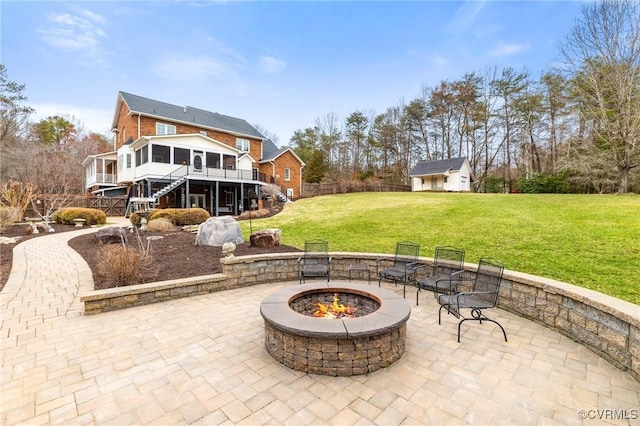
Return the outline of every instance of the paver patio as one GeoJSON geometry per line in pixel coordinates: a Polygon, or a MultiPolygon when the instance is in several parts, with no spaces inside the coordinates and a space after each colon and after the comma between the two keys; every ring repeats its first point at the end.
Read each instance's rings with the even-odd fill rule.
{"type": "MultiPolygon", "coordinates": [[[[438,326],[436,301],[425,296],[419,307],[411,303],[412,311],[407,327],[406,353],[398,362],[373,374],[348,378],[311,375],[291,370],[273,360],[264,348],[263,321],[258,309],[264,296],[297,282],[258,285],[85,317],[77,293],[92,289],[91,273],[82,260],[65,242],[84,230],[34,238],[16,246],[12,274],[0,297],[2,344],[0,423],[6,425],[29,424],[148,424],[329,424],[344,425],[473,424],[543,425],[550,424],[640,424],[640,384],[586,348],[542,326],[502,310],[494,313],[508,333],[508,343],[494,324],[464,324],[461,343],[456,342],[456,320],[446,315],[438,326]]],[[[387,288],[401,292],[402,288],[387,284],[387,288]]]]}

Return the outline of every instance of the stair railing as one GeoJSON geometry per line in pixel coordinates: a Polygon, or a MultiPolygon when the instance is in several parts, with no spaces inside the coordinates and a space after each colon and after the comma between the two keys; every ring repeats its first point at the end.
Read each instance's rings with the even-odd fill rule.
{"type": "MultiPolygon", "coordinates": [[[[178,180],[185,176],[189,174],[189,165],[182,165],[168,174],[160,178],[161,180],[165,180],[166,178],[170,182],[166,185],[171,185],[178,180]]],[[[151,195],[154,197],[155,199],[155,195],[151,195]]],[[[157,190],[154,194],[158,192],[157,190]]]]}

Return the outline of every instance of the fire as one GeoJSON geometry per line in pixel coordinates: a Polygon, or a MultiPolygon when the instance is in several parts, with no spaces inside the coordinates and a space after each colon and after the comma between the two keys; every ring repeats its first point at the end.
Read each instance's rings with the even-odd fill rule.
{"type": "Polygon", "coordinates": [[[358,308],[346,306],[339,302],[339,298],[337,294],[338,293],[334,293],[333,300],[332,304],[318,303],[318,309],[314,312],[313,316],[318,317],[331,319],[344,318],[352,318],[358,308]]]}

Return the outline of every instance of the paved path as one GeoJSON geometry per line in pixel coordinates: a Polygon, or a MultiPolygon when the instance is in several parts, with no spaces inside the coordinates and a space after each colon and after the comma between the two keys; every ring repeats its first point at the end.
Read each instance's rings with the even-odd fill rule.
{"type": "Polygon", "coordinates": [[[506,344],[493,324],[463,326],[462,343],[456,343],[456,322],[449,316],[438,326],[436,301],[425,296],[419,307],[413,306],[407,330],[407,351],[400,361],[387,368],[365,376],[338,378],[310,375],[290,370],[274,361],[264,349],[262,320],[258,309],[263,298],[277,289],[294,283],[267,284],[84,317],[77,293],[92,288],[91,272],[81,258],[65,244],[76,232],[33,238],[15,247],[13,273],[0,296],[2,349],[0,425],[77,424],[125,425],[132,424],[256,425],[260,424],[321,425],[503,424],[512,425],[583,424],[640,424],[640,384],[587,349],[546,328],[503,311],[495,312],[510,337],[506,344]],[[588,419],[580,419],[580,410],[584,410],[588,419]]]}

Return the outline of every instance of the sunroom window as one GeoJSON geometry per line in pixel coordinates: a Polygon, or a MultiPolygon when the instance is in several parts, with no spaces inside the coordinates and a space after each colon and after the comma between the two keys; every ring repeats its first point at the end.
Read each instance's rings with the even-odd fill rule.
{"type": "Polygon", "coordinates": [[[158,145],[153,144],[152,147],[152,161],[158,163],[170,163],[170,146],[158,145]]]}
{"type": "Polygon", "coordinates": [[[174,148],[174,164],[183,164],[187,165],[190,164],[190,151],[189,149],[179,148],[175,147],[177,148],[174,148]]]}

